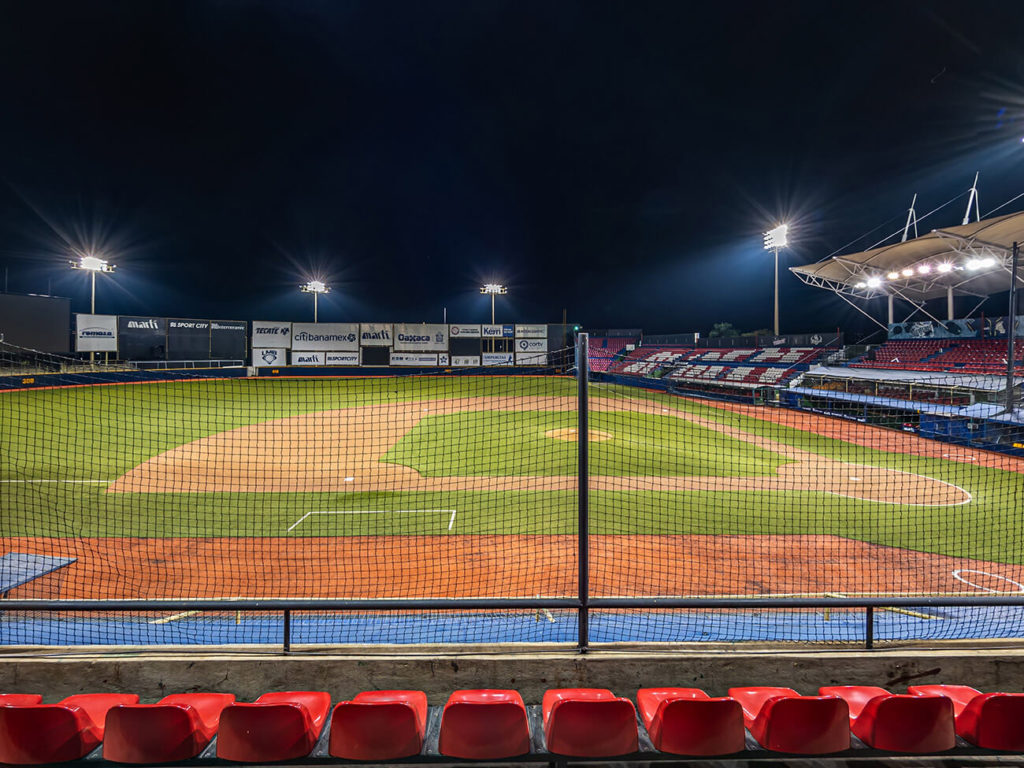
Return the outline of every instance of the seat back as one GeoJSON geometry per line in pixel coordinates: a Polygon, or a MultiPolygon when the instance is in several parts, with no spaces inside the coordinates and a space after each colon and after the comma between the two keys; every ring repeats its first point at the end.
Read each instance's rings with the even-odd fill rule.
{"type": "Polygon", "coordinates": [[[560,689],[546,692],[543,706],[545,714],[545,734],[548,750],[556,754],[585,757],[607,757],[627,754],[638,751],[638,733],[635,708],[630,700],[616,697],[609,691],[602,689],[560,689]]]}
{"type": "Polygon", "coordinates": [[[868,702],[854,724],[853,732],[871,747],[890,751],[912,753],[926,753],[946,751],[955,747],[955,736],[953,706],[951,699],[941,696],[890,695],[873,698],[868,702]]]}
{"type": "Polygon", "coordinates": [[[325,693],[304,694],[283,692],[261,696],[254,704],[234,704],[226,708],[221,714],[216,755],[223,759],[241,762],[279,762],[306,757],[315,746],[324,722],[329,704],[329,695],[325,693]],[[307,702],[316,708],[311,713],[307,702]]]}
{"type": "Polygon", "coordinates": [[[756,719],[751,732],[763,747],[776,751],[803,754],[827,754],[850,749],[849,709],[845,701],[838,697],[821,697],[799,696],[797,697],[771,698],[766,701],[756,719]]]}
{"type": "Polygon", "coordinates": [[[419,694],[423,699],[422,716],[417,709],[418,697],[394,698],[389,701],[379,701],[368,698],[360,701],[358,696],[352,701],[339,703],[333,710],[328,752],[333,756],[353,760],[379,761],[396,759],[418,755],[422,751],[425,725],[426,697],[422,692],[407,692],[419,694]]]}
{"type": "Polygon", "coordinates": [[[744,723],[741,705],[733,698],[709,698],[704,700],[696,699],[680,699],[663,701],[653,719],[653,726],[649,728],[653,744],[660,751],[683,755],[706,756],[723,755],[741,751],[745,745],[744,723]]]}
{"type": "Polygon", "coordinates": [[[459,758],[481,760],[507,758],[527,754],[530,750],[530,735],[525,706],[518,692],[502,690],[482,690],[478,691],[458,691],[452,694],[442,713],[439,741],[439,750],[442,754],[459,758]]]}

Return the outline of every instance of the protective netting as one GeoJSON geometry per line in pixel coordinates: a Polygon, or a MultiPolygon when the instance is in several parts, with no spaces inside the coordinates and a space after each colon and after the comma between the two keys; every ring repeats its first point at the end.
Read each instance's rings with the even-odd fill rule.
{"type": "MultiPolygon", "coordinates": [[[[552,354],[553,367],[528,374],[487,369],[408,374],[384,367],[368,375],[333,377],[248,376],[245,368],[202,371],[121,371],[4,346],[0,351],[0,589],[13,599],[355,599],[574,598],[579,594],[578,387],[570,350],[552,354]]],[[[588,389],[589,596],[646,598],[649,605],[590,611],[589,641],[851,641],[864,637],[864,610],[786,607],[787,597],[1024,595],[1024,420],[997,376],[953,374],[872,382],[870,374],[817,373],[791,367],[795,377],[774,387],[690,383],[669,368],[594,373],[588,389]],[[684,597],[772,597],[778,607],[662,610],[655,599],[684,597]]],[[[432,610],[295,611],[287,620],[291,643],[577,642],[577,612],[558,608],[465,610],[454,603],[432,610]]],[[[141,612],[4,612],[0,617],[0,644],[280,643],[284,616],[241,610],[201,611],[154,607],[141,612]]],[[[1021,608],[969,606],[875,611],[876,639],[1010,637],[1024,634],[1021,608]]]]}

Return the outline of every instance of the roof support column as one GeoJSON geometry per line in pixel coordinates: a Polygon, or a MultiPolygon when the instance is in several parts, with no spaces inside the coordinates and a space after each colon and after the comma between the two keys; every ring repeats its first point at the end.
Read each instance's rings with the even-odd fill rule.
{"type": "Polygon", "coordinates": [[[947,298],[947,320],[954,320],[954,307],[953,290],[952,286],[948,286],[946,300],[947,298]]]}
{"type": "Polygon", "coordinates": [[[891,325],[894,323],[894,295],[890,292],[887,299],[888,313],[888,324],[891,325]]]}

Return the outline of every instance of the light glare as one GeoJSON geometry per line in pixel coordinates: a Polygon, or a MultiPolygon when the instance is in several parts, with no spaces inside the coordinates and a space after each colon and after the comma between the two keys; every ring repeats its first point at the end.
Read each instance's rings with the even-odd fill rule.
{"type": "Polygon", "coordinates": [[[875,288],[879,287],[882,283],[882,279],[877,276],[873,276],[866,281],[866,285],[871,288],[875,288]]]}
{"type": "Polygon", "coordinates": [[[788,224],[782,224],[764,234],[764,250],[776,250],[787,246],[788,240],[788,224]]]}
{"type": "Polygon", "coordinates": [[[317,280],[311,280],[300,287],[300,291],[308,293],[323,294],[330,292],[330,287],[326,285],[323,281],[317,280]]]}
{"type": "Polygon", "coordinates": [[[503,285],[494,283],[489,283],[482,286],[480,290],[480,294],[492,294],[490,295],[499,294],[497,295],[507,294],[507,287],[503,285]]]}

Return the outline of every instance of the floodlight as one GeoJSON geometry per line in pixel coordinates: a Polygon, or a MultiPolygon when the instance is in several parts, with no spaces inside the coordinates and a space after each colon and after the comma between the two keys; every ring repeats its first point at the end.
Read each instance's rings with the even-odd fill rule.
{"type": "Polygon", "coordinates": [[[907,277],[911,277],[914,273],[913,269],[909,268],[906,268],[901,271],[902,276],[907,277]]]}
{"type": "Polygon", "coordinates": [[[899,278],[900,277],[900,273],[895,271],[887,273],[887,278],[891,280],[895,280],[899,278]]]}
{"type": "Polygon", "coordinates": [[[72,269],[84,270],[92,272],[100,272],[107,273],[115,271],[115,265],[110,264],[105,260],[92,255],[86,255],[80,257],[78,261],[72,261],[70,264],[72,269]]]}
{"type": "Polygon", "coordinates": [[[944,274],[949,272],[953,270],[953,264],[946,262],[941,262],[937,267],[937,271],[944,274]]]}
{"type": "Polygon", "coordinates": [[[302,292],[318,294],[324,294],[330,292],[330,287],[320,280],[311,280],[299,288],[302,292]]]}
{"type": "Polygon", "coordinates": [[[971,271],[975,271],[981,267],[981,260],[972,258],[973,259],[968,260],[965,265],[967,269],[971,271]]]}
{"type": "Polygon", "coordinates": [[[876,288],[880,286],[883,282],[881,277],[877,276],[869,277],[866,283],[867,287],[876,288]]]}
{"type": "Polygon", "coordinates": [[[982,268],[988,268],[994,266],[996,262],[995,258],[989,257],[980,260],[979,265],[982,268]]]}
{"type": "Polygon", "coordinates": [[[866,283],[862,281],[855,284],[855,288],[862,289],[866,287],[866,283]]]}
{"type": "Polygon", "coordinates": [[[776,250],[787,246],[788,240],[788,225],[782,224],[764,234],[764,250],[776,250]]]}
{"type": "Polygon", "coordinates": [[[507,287],[500,284],[489,283],[482,286],[480,290],[480,294],[499,295],[507,294],[507,287]]]}
{"type": "Polygon", "coordinates": [[[928,264],[923,264],[918,266],[917,270],[918,274],[926,275],[931,272],[931,266],[928,264]]]}

